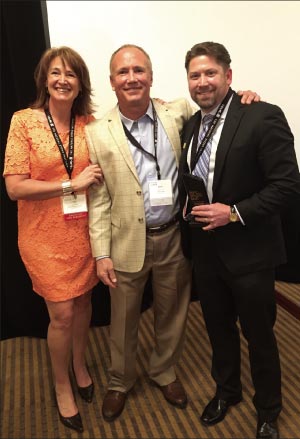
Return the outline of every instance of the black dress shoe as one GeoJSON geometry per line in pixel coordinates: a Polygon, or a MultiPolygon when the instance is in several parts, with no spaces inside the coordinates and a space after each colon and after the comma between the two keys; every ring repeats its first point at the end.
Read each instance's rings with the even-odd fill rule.
{"type": "Polygon", "coordinates": [[[214,397],[208,404],[204,410],[200,418],[201,422],[206,426],[210,426],[222,421],[225,417],[229,407],[238,404],[242,399],[241,397],[234,400],[224,400],[217,398],[219,397],[214,397]]]}
{"type": "Polygon", "coordinates": [[[76,414],[70,417],[64,417],[60,412],[57,400],[56,392],[54,388],[54,398],[57,409],[58,410],[59,418],[63,425],[78,432],[83,432],[84,430],[80,413],[79,412],[76,414]]]}
{"type": "Polygon", "coordinates": [[[276,421],[274,422],[258,421],[257,428],[257,433],[256,438],[261,439],[279,439],[279,433],[276,421]]]}
{"type": "Polygon", "coordinates": [[[91,403],[93,398],[94,392],[94,385],[93,380],[91,384],[85,387],[81,387],[77,384],[76,377],[73,364],[72,362],[72,368],[76,383],[79,395],[80,395],[83,400],[89,403],[91,403]]]}

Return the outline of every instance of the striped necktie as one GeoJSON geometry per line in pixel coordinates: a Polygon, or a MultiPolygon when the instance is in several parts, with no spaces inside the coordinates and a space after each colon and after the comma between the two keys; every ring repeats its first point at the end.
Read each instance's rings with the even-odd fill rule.
{"type": "MultiPolygon", "coordinates": [[[[194,171],[194,174],[200,177],[204,180],[206,186],[207,186],[208,174],[210,157],[212,145],[212,136],[207,143],[205,148],[196,164],[194,171]]],[[[210,124],[214,117],[213,115],[208,114],[203,117],[202,122],[203,126],[199,134],[198,143],[198,148],[204,138],[210,124]]]]}

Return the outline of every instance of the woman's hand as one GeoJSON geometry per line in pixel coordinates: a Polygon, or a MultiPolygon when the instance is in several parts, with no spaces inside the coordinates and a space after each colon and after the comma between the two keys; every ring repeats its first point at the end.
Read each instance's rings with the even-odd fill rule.
{"type": "Polygon", "coordinates": [[[91,164],[85,168],[78,176],[74,177],[71,181],[72,187],[75,192],[78,191],[85,190],[90,186],[93,184],[99,185],[104,182],[102,181],[104,180],[102,171],[98,164],[91,164]]]}

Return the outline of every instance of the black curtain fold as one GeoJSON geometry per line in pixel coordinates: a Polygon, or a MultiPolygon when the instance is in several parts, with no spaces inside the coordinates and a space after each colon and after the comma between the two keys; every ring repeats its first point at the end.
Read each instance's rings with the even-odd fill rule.
{"type": "MultiPolygon", "coordinates": [[[[1,171],[2,175],[6,141],[11,118],[14,112],[29,105],[35,98],[35,86],[33,76],[34,69],[43,51],[47,48],[50,40],[46,41],[46,35],[41,17],[42,9],[46,7],[45,2],[33,1],[1,1],[1,63],[2,67],[1,78],[1,171]]],[[[1,236],[2,240],[1,247],[1,339],[25,335],[45,336],[48,319],[47,311],[43,300],[32,292],[31,282],[19,255],[17,243],[17,203],[10,200],[6,192],[4,179],[1,177],[1,236]]]]}
{"type": "MultiPolygon", "coordinates": [[[[281,281],[295,283],[300,283],[300,196],[295,195],[291,203],[283,212],[281,216],[283,233],[284,235],[287,258],[287,263],[281,265],[276,268],[276,279],[281,281]]],[[[299,182],[300,180],[300,173],[299,175],[299,182]]]]}

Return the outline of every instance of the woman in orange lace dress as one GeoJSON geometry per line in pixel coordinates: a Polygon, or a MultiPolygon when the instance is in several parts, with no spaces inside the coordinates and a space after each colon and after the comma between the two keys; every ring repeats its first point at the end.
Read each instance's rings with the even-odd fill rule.
{"type": "Polygon", "coordinates": [[[18,201],[18,244],[21,257],[32,281],[34,291],[45,299],[50,318],[47,339],[51,358],[56,400],[60,419],[65,425],[78,431],[83,431],[82,421],[74,397],[69,376],[69,362],[71,361],[75,375],[79,392],[83,399],[90,402],[93,395],[94,386],[86,366],[85,357],[91,313],[91,291],[98,281],[89,241],[87,210],[87,190],[91,184],[102,184],[102,172],[98,165],[89,164],[88,150],[84,133],[84,126],[90,121],[94,119],[91,98],[91,89],[89,73],[84,61],[77,52],[67,47],[49,49],[44,53],[35,71],[35,78],[37,89],[36,101],[29,108],[18,111],[12,117],[6,148],[4,174],[7,191],[10,198],[18,201]]]}

